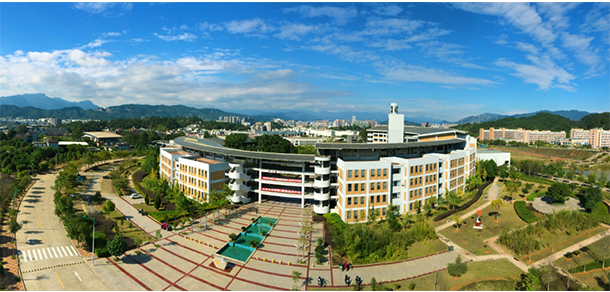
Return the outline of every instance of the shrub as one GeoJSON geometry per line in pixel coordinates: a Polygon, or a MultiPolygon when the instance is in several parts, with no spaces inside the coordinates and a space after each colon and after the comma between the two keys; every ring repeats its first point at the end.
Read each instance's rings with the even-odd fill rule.
{"type": "Polygon", "coordinates": [[[566,258],[572,258],[573,253],[571,252],[567,252],[565,255],[566,258]]]}
{"type": "Polygon", "coordinates": [[[241,229],[241,230],[245,232],[247,229],[247,227],[246,226],[242,226],[241,229]]]}
{"type": "Polygon", "coordinates": [[[522,192],[525,194],[529,193],[529,189],[527,187],[523,187],[525,188],[522,188],[522,192]]]}
{"type": "Polygon", "coordinates": [[[106,247],[96,247],[95,249],[95,253],[98,258],[105,257],[109,256],[110,255],[106,247]]]}
{"type": "MultiPolygon", "coordinates": [[[[603,262],[601,258],[600,260],[576,267],[572,269],[571,270],[572,273],[577,273],[585,271],[585,267],[586,267],[586,271],[589,271],[594,269],[598,269],[602,268],[602,266],[603,262]]],[[[606,268],[608,268],[608,263],[610,262],[610,258],[606,258],[605,260],[606,268]]]]}
{"type": "Polygon", "coordinates": [[[529,201],[533,201],[536,197],[540,196],[544,196],[545,194],[545,192],[541,192],[539,188],[538,192],[533,193],[528,196],[527,199],[529,201]]]}
{"type": "Polygon", "coordinates": [[[532,223],[536,221],[538,221],[538,219],[531,211],[526,208],[526,202],[524,201],[516,201],[514,205],[515,210],[518,216],[524,221],[528,223],[532,223]]]}
{"type": "Polygon", "coordinates": [[[259,243],[257,240],[253,240],[250,242],[251,246],[251,247],[256,248],[258,247],[259,243]]]}
{"type": "Polygon", "coordinates": [[[589,251],[589,247],[587,246],[583,246],[580,250],[583,252],[588,252],[589,251]]]}
{"type": "Polygon", "coordinates": [[[411,282],[408,287],[409,289],[409,290],[413,291],[415,289],[416,285],[414,282],[411,282]]]}
{"type": "Polygon", "coordinates": [[[452,276],[456,277],[460,277],[467,272],[467,268],[468,269],[466,264],[461,262],[461,257],[462,256],[458,255],[455,260],[455,263],[449,263],[447,269],[448,273],[452,276]]]}
{"type": "Polygon", "coordinates": [[[324,260],[324,255],[321,253],[316,253],[315,255],[318,266],[320,263],[321,265],[324,260]]]}
{"type": "Polygon", "coordinates": [[[267,234],[267,232],[266,231],[262,231],[261,234],[261,236],[265,237],[267,234]]]}
{"type": "Polygon", "coordinates": [[[234,242],[237,237],[238,236],[234,233],[230,233],[232,234],[229,234],[229,239],[230,237],[231,242],[234,242]]]}

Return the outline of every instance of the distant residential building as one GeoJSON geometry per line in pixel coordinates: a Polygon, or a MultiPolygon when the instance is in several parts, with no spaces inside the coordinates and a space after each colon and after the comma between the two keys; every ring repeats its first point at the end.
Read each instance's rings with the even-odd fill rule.
{"type": "Polygon", "coordinates": [[[254,122],[254,118],[250,117],[234,116],[220,116],[218,120],[220,122],[236,123],[237,124],[250,123],[254,122]]]}
{"type": "Polygon", "coordinates": [[[573,128],[571,131],[571,137],[577,139],[584,139],[588,140],[588,145],[591,145],[592,148],[610,147],[610,130],[605,130],[601,128],[596,128],[588,130],[578,129],[573,128]]]}
{"type": "Polygon", "coordinates": [[[28,133],[20,134],[16,134],[14,137],[14,139],[21,139],[26,142],[30,142],[37,141],[38,139],[38,133],[36,132],[26,132],[28,133]]]}
{"type": "Polygon", "coordinates": [[[316,143],[320,143],[325,139],[323,138],[305,137],[301,137],[295,136],[297,137],[285,137],[286,140],[290,141],[292,145],[297,146],[301,146],[308,145],[315,146],[316,143]]]}
{"type": "Polygon", "coordinates": [[[479,134],[479,140],[499,140],[514,141],[524,143],[528,143],[532,142],[541,141],[551,143],[557,139],[566,138],[566,135],[565,131],[557,132],[547,131],[529,130],[525,130],[521,128],[513,129],[507,129],[503,128],[495,129],[494,127],[490,127],[488,131],[480,127],[479,134]]]}
{"type": "Polygon", "coordinates": [[[83,138],[91,140],[95,142],[96,142],[97,146],[112,146],[120,144],[120,140],[122,136],[114,133],[108,132],[102,131],[104,132],[84,132],[83,138]]]}

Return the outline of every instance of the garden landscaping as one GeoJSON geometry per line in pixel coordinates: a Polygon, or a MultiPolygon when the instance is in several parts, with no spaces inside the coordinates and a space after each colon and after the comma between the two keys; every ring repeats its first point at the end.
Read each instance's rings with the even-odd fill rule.
{"type": "Polygon", "coordinates": [[[456,233],[456,228],[448,228],[439,232],[444,236],[463,248],[476,255],[497,254],[495,250],[487,246],[483,240],[494,237],[502,233],[503,231],[508,230],[526,225],[514,211],[512,204],[504,202],[500,209],[493,208],[489,206],[482,210],[481,220],[483,224],[483,229],[474,229],[473,226],[477,216],[462,219],[467,224],[463,224],[456,233]],[[499,212],[498,222],[495,222],[495,212],[499,212]]]}

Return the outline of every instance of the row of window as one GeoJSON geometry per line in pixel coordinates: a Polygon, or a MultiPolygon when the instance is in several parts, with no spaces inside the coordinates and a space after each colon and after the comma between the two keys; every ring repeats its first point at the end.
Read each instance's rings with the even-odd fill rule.
{"type": "Polygon", "coordinates": [[[436,163],[432,163],[430,164],[426,164],[426,171],[433,171],[437,170],[437,165],[436,163]]]}
{"type": "Polygon", "coordinates": [[[207,170],[199,169],[194,167],[183,165],[181,165],[180,168],[181,171],[190,173],[191,174],[196,174],[207,178],[208,176],[208,172],[207,170]]]}
{"type": "MultiPolygon", "coordinates": [[[[361,184],[356,183],[355,184],[351,184],[347,184],[347,193],[352,192],[352,185],[353,185],[353,190],[354,192],[358,192],[359,190],[358,186],[360,185],[360,191],[365,191],[366,183],[359,183],[361,184]]],[[[375,186],[376,186],[376,190],[380,190],[382,189],[381,187],[382,185],[384,190],[387,189],[387,182],[382,182],[384,183],[378,182],[376,184],[374,183],[370,183],[370,189],[371,191],[375,190],[375,186]]]]}
{"type": "Polygon", "coordinates": [[[204,192],[197,189],[192,188],[184,185],[181,185],[181,191],[187,195],[198,199],[203,201],[207,201],[207,193],[204,192]]]}
{"type": "Polygon", "coordinates": [[[422,172],[423,168],[423,165],[418,165],[420,166],[411,166],[410,169],[410,173],[422,172]]]}
{"type": "MultiPolygon", "coordinates": [[[[348,170],[348,174],[347,177],[351,179],[353,174],[353,177],[357,178],[359,177],[366,178],[366,170],[348,170]]],[[[370,169],[371,177],[376,177],[374,176],[381,177],[382,169],[370,169]]],[[[387,169],[383,169],[383,176],[387,176],[387,169]]]]}
{"type": "MultiPolygon", "coordinates": [[[[373,204],[375,203],[375,199],[377,204],[382,202],[385,203],[387,200],[387,195],[377,195],[375,196],[370,196],[370,203],[373,204]]],[[[353,201],[354,205],[358,205],[359,204],[358,202],[360,201],[360,204],[363,205],[365,204],[365,197],[363,196],[361,197],[355,197],[353,201]]],[[[352,199],[353,198],[349,197],[347,199],[347,204],[348,206],[352,205],[352,199]]]]}
{"type": "Polygon", "coordinates": [[[410,186],[421,184],[422,184],[422,177],[418,177],[420,178],[411,178],[410,181],[410,186]]]}
{"type": "MultiPolygon", "coordinates": [[[[357,221],[358,217],[359,212],[360,214],[362,219],[365,219],[365,211],[363,210],[354,210],[353,213],[353,216],[357,221]]],[[[347,214],[347,219],[351,219],[352,213],[352,211],[349,211],[348,209],[346,216],[347,214]]],[[[385,216],[387,208],[383,207],[385,208],[382,208],[382,216],[385,216]]]]}
{"type": "Polygon", "coordinates": [[[206,181],[199,180],[195,178],[190,177],[182,174],[180,174],[180,180],[183,182],[187,182],[192,185],[196,185],[205,189],[209,188],[208,187],[208,185],[206,181]]]}
{"type": "Polygon", "coordinates": [[[423,195],[422,194],[422,190],[423,190],[425,194],[434,193],[436,193],[437,187],[436,185],[432,185],[434,186],[426,187],[421,189],[415,190],[411,190],[410,192],[410,196],[411,200],[415,195],[415,197],[423,195]]]}

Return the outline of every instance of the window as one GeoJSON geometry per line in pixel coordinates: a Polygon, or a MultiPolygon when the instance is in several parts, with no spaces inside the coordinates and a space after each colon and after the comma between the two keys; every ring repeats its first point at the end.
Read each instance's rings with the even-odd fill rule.
{"type": "Polygon", "coordinates": [[[422,177],[419,177],[419,184],[422,184],[422,177]]]}
{"type": "Polygon", "coordinates": [[[370,186],[371,186],[371,190],[374,190],[374,183],[371,183],[370,186]]]}
{"type": "Polygon", "coordinates": [[[383,189],[387,189],[387,182],[383,182],[383,189]]]}
{"type": "Polygon", "coordinates": [[[421,197],[422,193],[422,189],[419,189],[419,194],[421,197]]]}
{"type": "Polygon", "coordinates": [[[410,181],[410,185],[413,185],[413,178],[411,178],[410,181]]]}
{"type": "Polygon", "coordinates": [[[371,196],[370,198],[370,202],[371,204],[374,203],[374,196],[371,196]]]}
{"type": "Polygon", "coordinates": [[[380,195],[377,195],[376,198],[377,203],[381,202],[380,201],[380,195]]]}
{"type": "Polygon", "coordinates": [[[373,168],[371,171],[371,177],[375,177],[375,171],[373,168]]]}
{"type": "Polygon", "coordinates": [[[348,178],[351,178],[352,176],[352,170],[348,170],[348,178]]]}
{"type": "Polygon", "coordinates": [[[351,205],[351,198],[347,198],[347,205],[351,205]]]}
{"type": "Polygon", "coordinates": [[[428,176],[425,177],[425,182],[428,183],[428,176]]]}
{"type": "Polygon", "coordinates": [[[413,203],[410,203],[409,210],[412,210],[413,208],[413,203]]]}
{"type": "Polygon", "coordinates": [[[347,219],[351,219],[351,211],[347,211],[347,219]]]}
{"type": "Polygon", "coordinates": [[[356,211],[354,211],[354,219],[358,219],[358,212],[356,211]]]}
{"type": "Polygon", "coordinates": [[[423,169],[423,165],[420,165],[419,168],[419,172],[422,172],[423,169]]]}
{"type": "Polygon", "coordinates": [[[365,202],[364,201],[364,197],[359,198],[361,199],[360,202],[360,204],[364,204],[365,202]]]}
{"type": "Polygon", "coordinates": [[[383,175],[386,176],[387,176],[387,169],[384,169],[383,171],[383,175]]]}
{"type": "Polygon", "coordinates": [[[356,170],[354,172],[356,178],[360,177],[359,176],[359,172],[360,171],[356,170]]]}
{"type": "Polygon", "coordinates": [[[413,173],[413,166],[411,166],[410,169],[410,173],[413,173]]]}
{"type": "Polygon", "coordinates": [[[413,192],[411,189],[410,194],[410,198],[414,197],[413,196],[413,192]]]}
{"type": "Polygon", "coordinates": [[[381,186],[380,182],[377,182],[377,190],[380,190],[381,189],[380,185],[381,186]]]}
{"type": "Polygon", "coordinates": [[[365,183],[361,183],[361,189],[359,190],[364,191],[365,191],[365,183]]]}
{"type": "Polygon", "coordinates": [[[430,170],[429,169],[429,166],[427,164],[426,166],[426,171],[430,170]]]}
{"type": "Polygon", "coordinates": [[[382,215],[385,216],[386,214],[386,208],[383,208],[382,211],[382,215]]]}
{"type": "Polygon", "coordinates": [[[377,169],[377,176],[381,176],[381,169],[377,169]]]}
{"type": "Polygon", "coordinates": [[[383,195],[382,202],[386,202],[386,195],[383,195]]]}
{"type": "Polygon", "coordinates": [[[361,177],[365,178],[366,176],[366,171],[365,170],[361,170],[361,177]]]}
{"type": "Polygon", "coordinates": [[[352,191],[352,184],[347,184],[347,188],[348,186],[347,191],[350,192],[352,191]]]}

